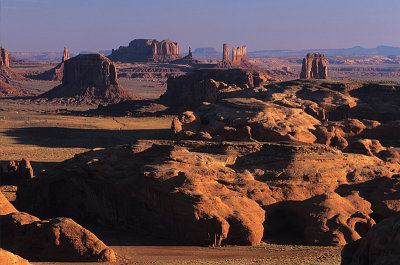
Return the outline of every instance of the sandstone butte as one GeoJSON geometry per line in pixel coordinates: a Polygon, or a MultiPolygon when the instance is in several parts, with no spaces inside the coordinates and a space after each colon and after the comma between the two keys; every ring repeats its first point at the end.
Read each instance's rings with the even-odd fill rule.
{"type": "Polygon", "coordinates": [[[324,56],[324,54],[318,53],[308,53],[306,57],[306,58],[303,59],[302,64],[302,69],[300,74],[300,78],[303,79],[326,79],[328,78],[327,69],[327,62],[324,56]]]}
{"type": "Polygon", "coordinates": [[[229,44],[225,43],[224,45],[223,43],[223,56],[222,61],[217,64],[218,69],[219,68],[245,68],[252,69],[256,68],[255,66],[250,63],[247,59],[247,48],[244,44],[244,46],[240,46],[232,49],[232,57],[230,60],[230,53],[229,44]]]}
{"type": "Polygon", "coordinates": [[[72,101],[80,103],[116,103],[125,100],[137,98],[120,85],[118,84],[117,75],[115,64],[111,62],[108,58],[101,54],[81,54],[64,62],[62,84],[41,95],[40,98],[57,99],[63,99],[69,102],[72,101]]]}
{"type": "Polygon", "coordinates": [[[152,39],[135,39],[129,43],[126,47],[122,46],[115,50],[112,50],[112,54],[108,56],[112,61],[127,62],[131,63],[134,62],[167,62],[176,60],[182,58],[179,54],[179,45],[177,42],[173,42],[169,40],[164,40],[160,42],[156,40],[152,39]]]}

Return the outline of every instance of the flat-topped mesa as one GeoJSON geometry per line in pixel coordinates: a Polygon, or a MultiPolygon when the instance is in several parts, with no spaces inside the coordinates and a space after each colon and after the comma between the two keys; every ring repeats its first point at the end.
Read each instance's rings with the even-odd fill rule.
{"type": "Polygon", "coordinates": [[[70,58],[70,55],[68,50],[65,46],[64,48],[63,57],[62,58],[62,62],[64,62],[70,58]]]}
{"type": "Polygon", "coordinates": [[[300,76],[301,79],[326,79],[328,78],[327,69],[327,62],[323,53],[308,53],[306,57],[303,59],[302,66],[302,70],[300,76]]]}
{"type": "Polygon", "coordinates": [[[166,62],[176,60],[182,58],[179,54],[179,45],[177,42],[173,42],[169,40],[164,40],[160,42],[154,39],[135,39],[129,43],[129,46],[122,46],[115,50],[113,48],[112,54],[108,56],[112,61],[129,62],[166,62]]]}
{"type": "Polygon", "coordinates": [[[64,69],[63,73],[62,84],[43,94],[42,97],[49,98],[74,98],[76,101],[84,103],[96,103],[100,102],[109,103],[115,103],[127,99],[138,99],[117,83],[117,74],[115,64],[111,62],[108,58],[101,54],[81,54],[64,62],[64,69]]]}

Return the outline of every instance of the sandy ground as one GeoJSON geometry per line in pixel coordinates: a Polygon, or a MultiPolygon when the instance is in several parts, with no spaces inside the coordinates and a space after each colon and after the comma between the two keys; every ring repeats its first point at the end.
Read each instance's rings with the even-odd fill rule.
{"type": "MultiPolygon", "coordinates": [[[[236,246],[231,246],[215,248],[207,247],[181,246],[111,246],[114,250],[118,258],[117,264],[275,264],[279,265],[286,264],[290,265],[301,264],[322,264],[331,265],[340,264],[340,254],[341,248],[337,247],[314,247],[291,245],[276,245],[266,244],[266,245],[254,247],[236,246]]],[[[42,265],[49,264],[76,264],[72,263],[33,262],[32,264],[42,265]]],[[[97,263],[83,263],[86,264],[99,264],[97,263]]]]}

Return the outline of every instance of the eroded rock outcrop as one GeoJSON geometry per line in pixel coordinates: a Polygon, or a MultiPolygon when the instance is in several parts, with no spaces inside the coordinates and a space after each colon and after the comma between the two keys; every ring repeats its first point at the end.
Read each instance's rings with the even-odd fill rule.
{"type": "Polygon", "coordinates": [[[225,89],[236,90],[240,90],[259,86],[265,82],[275,80],[266,74],[258,71],[235,69],[199,69],[185,75],[174,77],[170,77],[167,82],[167,91],[159,98],[158,102],[172,108],[191,109],[201,106],[203,102],[214,102],[221,96],[221,92],[225,89]]]}
{"type": "Polygon", "coordinates": [[[201,61],[198,60],[193,58],[193,56],[191,48],[189,47],[188,55],[185,56],[185,57],[175,60],[170,63],[175,64],[179,64],[192,65],[196,65],[201,64],[201,61]]]}
{"type": "MultiPolygon", "coordinates": [[[[224,82],[218,89],[209,89],[209,91],[219,91],[216,97],[204,101],[213,102],[213,104],[205,103],[196,109],[192,108],[191,119],[184,118],[188,113],[183,113],[173,120],[171,130],[173,139],[205,139],[215,141],[300,141],[310,143],[320,143],[350,152],[354,152],[377,156],[388,161],[397,161],[400,156],[399,151],[400,143],[397,134],[400,124],[395,116],[399,115],[398,84],[389,88],[379,83],[374,84],[361,82],[309,80],[296,80],[287,82],[271,82],[259,87],[251,89],[238,89],[226,87],[224,82]],[[366,101],[365,89],[375,88],[385,104],[377,104],[368,97],[366,101]]],[[[200,104],[200,99],[196,106],[200,104]]]]}
{"type": "Polygon", "coordinates": [[[41,220],[28,214],[19,212],[15,212],[7,215],[0,215],[0,224],[1,234],[0,247],[8,250],[30,260],[35,260],[80,262],[89,261],[104,261],[115,262],[116,258],[113,250],[109,248],[93,234],[76,223],[72,219],[66,218],[59,218],[48,220],[41,220]]]}
{"type": "Polygon", "coordinates": [[[20,257],[8,251],[1,249],[0,250],[0,264],[9,265],[28,265],[30,264],[27,260],[20,257]]]}
{"type": "Polygon", "coordinates": [[[17,80],[24,80],[25,78],[10,68],[10,64],[9,55],[7,51],[7,50],[0,46],[0,97],[20,97],[29,96],[32,94],[28,92],[14,86],[10,84],[10,81],[17,80]]]}
{"type": "Polygon", "coordinates": [[[113,50],[111,55],[107,56],[113,61],[126,62],[163,62],[172,61],[181,58],[179,54],[179,45],[177,42],[173,42],[169,40],[164,40],[160,42],[156,40],[152,39],[136,39],[131,41],[127,47],[121,46],[117,50],[113,50]]]}
{"type": "MultiPolygon", "coordinates": [[[[400,164],[384,162],[376,157],[354,154],[349,154],[321,145],[280,144],[248,142],[242,143],[187,141],[174,142],[164,141],[140,141],[132,146],[123,146],[80,154],[60,164],[46,175],[37,177],[19,188],[17,196],[18,206],[43,218],[63,215],[83,222],[115,225],[128,230],[144,229],[157,235],[196,245],[243,244],[259,244],[262,238],[267,239],[273,236],[270,229],[280,223],[280,231],[289,230],[298,224],[305,223],[296,230],[303,242],[326,245],[341,245],[361,237],[374,223],[374,212],[379,211],[379,202],[388,201],[387,189],[396,189],[394,176],[400,172],[400,164]],[[375,191],[374,196],[368,191],[375,188],[378,180],[393,180],[375,191]],[[291,214],[287,209],[298,210],[297,214],[291,214]]],[[[400,206],[399,202],[391,201],[392,209],[400,206]]]]}
{"type": "Polygon", "coordinates": [[[171,132],[173,139],[186,139],[201,140],[224,141],[255,141],[268,142],[291,141],[300,141],[310,143],[314,142],[316,138],[311,132],[320,122],[300,109],[291,108],[261,101],[254,98],[228,98],[217,101],[218,103],[205,105],[197,109],[196,113],[190,112],[185,112],[174,119],[172,123],[171,132]]]}
{"type": "Polygon", "coordinates": [[[68,60],[70,56],[68,49],[64,46],[64,50],[61,63],[59,64],[55,67],[42,73],[34,75],[29,76],[29,78],[37,80],[45,80],[58,81],[62,81],[63,77],[64,69],[64,62],[68,60]]]}
{"type": "Polygon", "coordinates": [[[224,45],[223,43],[223,56],[222,61],[217,64],[218,69],[219,68],[248,68],[252,69],[256,67],[249,63],[247,59],[247,50],[246,46],[241,46],[232,49],[232,59],[229,58],[230,55],[229,44],[225,43],[224,45]]]}
{"type": "Polygon", "coordinates": [[[70,54],[67,48],[65,46],[64,48],[62,60],[62,62],[64,62],[70,58],[70,54]]]}
{"type": "Polygon", "coordinates": [[[17,185],[23,181],[29,180],[33,178],[34,176],[33,170],[29,160],[28,160],[24,158],[20,161],[10,161],[7,167],[7,171],[6,172],[2,172],[1,178],[1,182],[0,184],[5,185],[17,185]]]}
{"type": "Polygon", "coordinates": [[[12,213],[17,212],[16,208],[10,203],[4,195],[0,192],[0,215],[6,215],[12,213]]]}
{"type": "Polygon", "coordinates": [[[398,264],[400,259],[400,232],[399,228],[400,224],[400,214],[382,221],[376,225],[361,239],[348,245],[346,245],[342,252],[342,265],[384,265],[398,264]]]}
{"type": "Polygon", "coordinates": [[[306,57],[303,60],[302,64],[302,68],[300,76],[301,79],[327,79],[328,76],[327,71],[327,62],[323,54],[319,53],[308,53],[306,57]]]}
{"type": "Polygon", "coordinates": [[[101,54],[81,54],[64,62],[64,67],[62,84],[43,94],[39,97],[51,99],[64,99],[69,102],[72,101],[82,103],[116,103],[120,101],[137,98],[118,84],[115,64],[111,62],[108,58],[101,54]]]}

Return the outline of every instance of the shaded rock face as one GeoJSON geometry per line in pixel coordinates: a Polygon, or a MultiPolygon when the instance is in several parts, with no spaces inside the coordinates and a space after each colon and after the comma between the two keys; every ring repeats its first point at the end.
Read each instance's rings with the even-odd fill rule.
{"type": "Polygon", "coordinates": [[[58,218],[44,221],[25,213],[16,212],[6,215],[1,215],[0,220],[1,238],[0,247],[10,251],[30,260],[61,261],[77,262],[92,261],[102,261],[115,262],[116,258],[113,250],[109,248],[93,234],[76,223],[72,219],[66,218],[58,218]]]}
{"type": "Polygon", "coordinates": [[[327,74],[327,63],[325,58],[323,54],[319,53],[308,53],[306,57],[306,58],[303,59],[302,66],[302,70],[300,76],[301,79],[327,79],[328,75],[327,74]]]}
{"type": "MultiPolygon", "coordinates": [[[[247,142],[233,143],[192,142],[188,141],[173,142],[165,141],[140,141],[133,146],[124,146],[84,153],[63,162],[44,176],[39,176],[19,187],[17,197],[18,207],[44,218],[63,215],[87,223],[111,224],[129,230],[143,229],[164,237],[186,243],[200,245],[240,244],[253,245],[259,244],[262,239],[269,240],[279,233],[294,231],[289,238],[289,242],[301,242],[324,245],[341,245],[359,238],[374,224],[375,212],[382,216],[385,202],[392,210],[400,206],[399,201],[389,200],[397,195],[396,190],[400,180],[394,177],[400,172],[400,164],[384,162],[378,158],[355,154],[346,154],[334,149],[321,145],[279,144],[247,142]],[[373,195],[368,191],[375,189],[373,195]]],[[[391,216],[391,212],[387,211],[384,216],[391,216]]]]}
{"type": "Polygon", "coordinates": [[[156,40],[152,39],[136,39],[131,41],[127,47],[122,46],[117,49],[112,51],[112,53],[109,57],[112,61],[129,62],[163,62],[172,61],[181,58],[179,54],[179,44],[168,40],[164,40],[160,42],[156,40]]]}
{"type": "Polygon", "coordinates": [[[299,242],[314,245],[344,245],[348,242],[352,242],[359,239],[376,223],[370,216],[372,212],[370,203],[359,196],[357,192],[343,197],[334,192],[330,193],[319,195],[303,201],[284,201],[265,207],[266,213],[266,219],[270,220],[265,232],[280,237],[286,237],[290,236],[299,242]]]}
{"type": "Polygon", "coordinates": [[[361,239],[345,246],[342,252],[342,265],[349,265],[394,264],[398,264],[400,259],[400,230],[398,229],[400,225],[400,215],[396,215],[396,216],[386,219],[376,225],[361,239]]]}
{"type": "Polygon", "coordinates": [[[131,94],[118,84],[117,79],[117,74],[115,64],[101,54],[86,54],[84,55],[79,55],[64,62],[64,67],[62,84],[41,95],[41,97],[52,99],[57,98],[70,98],[78,102],[90,103],[94,102],[115,103],[123,100],[132,99],[136,99],[136,97],[131,94]]]}
{"type": "Polygon", "coordinates": [[[258,71],[254,71],[238,69],[199,69],[185,75],[174,77],[170,77],[167,82],[167,91],[157,100],[162,104],[164,104],[169,107],[177,108],[192,109],[202,105],[203,102],[214,102],[221,96],[220,92],[224,89],[230,88],[234,90],[239,90],[249,88],[256,87],[267,81],[274,80],[268,75],[258,71]]]}
{"type": "Polygon", "coordinates": [[[11,265],[29,265],[30,263],[26,260],[12,253],[2,249],[0,249],[0,264],[11,265]]]}
{"type": "Polygon", "coordinates": [[[18,185],[20,182],[32,179],[34,176],[33,170],[29,160],[23,158],[21,161],[10,161],[7,167],[7,171],[5,172],[1,172],[1,185],[18,185]]]}

